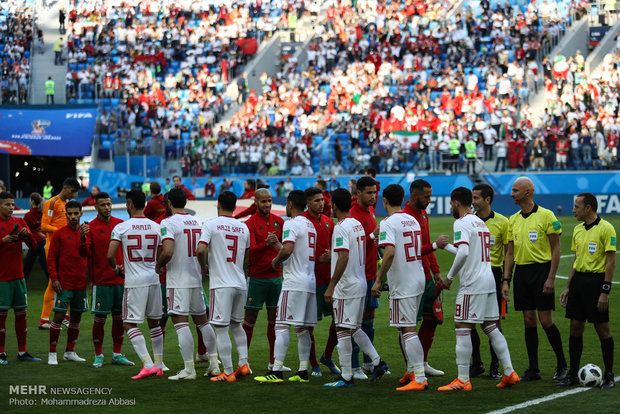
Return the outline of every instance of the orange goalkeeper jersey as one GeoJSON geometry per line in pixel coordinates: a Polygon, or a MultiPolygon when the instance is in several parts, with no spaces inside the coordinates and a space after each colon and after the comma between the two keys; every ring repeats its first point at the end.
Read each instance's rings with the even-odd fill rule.
{"type": "Polygon", "coordinates": [[[41,221],[41,230],[46,236],[45,252],[47,257],[53,234],[56,230],[68,224],[68,222],[65,213],[65,206],[67,201],[64,201],[57,195],[45,202],[43,209],[43,213],[41,221]]]}

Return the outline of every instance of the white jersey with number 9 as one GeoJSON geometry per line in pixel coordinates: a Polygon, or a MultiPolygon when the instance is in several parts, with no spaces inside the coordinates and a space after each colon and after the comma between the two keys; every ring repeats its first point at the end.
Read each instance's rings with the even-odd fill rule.
{"type": "Polygon", "coordinates": [[[286,221],[283,226],[283,244],[290,243],[294,243],[294,249],[291,255],[283,265],[283,281],[282,290],[299,291],[314,293],[316,292],[316,281],[314,272],[314,268],[316,257],[316,231],[313,224],[304,215],[299,215],[294,218],[286,221]]]}

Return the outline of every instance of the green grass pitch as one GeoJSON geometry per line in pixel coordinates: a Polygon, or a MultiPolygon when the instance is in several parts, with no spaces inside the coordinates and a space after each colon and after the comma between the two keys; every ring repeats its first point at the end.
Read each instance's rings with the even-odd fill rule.
{"type": "MultiPolygon", "coordinates": [[[[472,380],[473,391],[468,393],[439,393],[435,389],[450,382],[456,375],[454,330],[452,320],[456,287],[443,293],[444,324],[439,326],[429,358],[431,365],[447,372],[444,377],[428,379],[431,390],[421,393],[402,393],[394,391],[405,368],[397,340],[397,330],[388,325],[388,296],[384,293],[375,320],[375,345],[382,358],[389,363],[392,374],[372,383],[358,381],[353,389],[327,389],[321,385],[334,377],[324,369],[322,378],[312,378],[310,384],[288,383],[277,385],[259,385],[250,378],[243,378],[235,383],[212,383],[202,376],[206,368],[203,363],[196,365],[199,377],[196,381],[173,382],[161,377],[132,382],[129,377],[139,372],[137,367],[111,366],[112,344],[108,320],[104,345],[105,363],[102,369],[90,368],[94,354],[91,337],[92,315],[84,315],[76,351],[88,361],[84,363],[68,363],[61,361],[57,367],[47,366],[48,332],[37,328],[46,281],[36,266],[35,272],[29,282],[28,350],[43,360],[37,363],[20,363],[16,361],[16,348],[13,312],[9,314],[7,322],[7,353],[10,364],[0,367],[0,406],[5,413],[61,412],[66,413],[90,411],[121,412],[190,412],[207,411],[212,413],[235,412],[343,412],[440,412],[449,413],[455,412],[484,413],[552,394],[561,392],[551,380],[555,367],[555,358],[543,330],[539,328],[539,355],[543,380],[522,384],[512,389],[501,390],[494,388],[497,382],[484,375],[472,380]],[[111,396],[49,395],[52,387],[111,387],[111,396]],[[42,406],[42,398],[48,397],[84,400],[88,397],[105,400],[107,407],[63,406],[42,406]],[[10,385],[46,385],[48,395],[9,395],[10,385]],[[27,397],[34,406],[10,405],[12,397],[23,403],[27,397]],[[109,405],[118,402],[132,405],[109,405]]],[[[596,389],[533,406],[519,412],[620,413],[620,387],[610,390],[596,389]]],[[[511,353],[513,364],[518,373],[523,373],[527,365],[523,334],[522,316],[509,305],[509,312],[502,325],[511,353]]],[[[265,312],[260,313],[249,354],[252,368],[257,375],[265,372],[268,360],[265,312]]],[[[164,360],[171,369],[167,377],[183,367],[173,326],[169,321],[165,343],[164,360]]],[[[600,346],[592,325],[588,325],[584,338],[582,365],[589,362],[602,366],[600,346]]],[[[558,278],[556,282],[556,311],[553,317],[562,334],[565,353],[568,360],[568,322],[557,299],[567,280],[558,278]]],[[[620,325],[619,287],[615,284],[611,294],[611,327],[617,338],[620,325]]],[[[560,217],[564,230],[561,241],[563,255],[570,254],[570,238],[577,221],[571,216],[560,217]]],[[[431,217],[431,238],[441,234],[451,234],[453,219],[449,217],[431,217]]],[[[329,321],[323,320],[316,329],[317,353],[321,353],[325,343],[329,321]]],[[[285,364],[296,370],[298,362],[295,335],[291,332],[291,342],[285,364]]],[[[437,255],[443,275],[447,272],[452,262],[451,254],[439,251],[437,255]]],[[[562,258],[558,275],[567,277],[572,258],[562,258]]],[[[127,337],[123,349],[129,359],[139,362],[127,337]]],[[[488,341],[482,339],[482,355],[487,367],[490,358],[488,341]]],[[[66,342],[66,329],[62,331],[58,350],[61,356],[66,342]]],[[[616,228],[620,228],[620,216],[606,217],[616,228]]],[[[618,266],[614,280],[620,280],[618,266]]],[[[620,372],[616,361],[616,373],[620,372]]]]}

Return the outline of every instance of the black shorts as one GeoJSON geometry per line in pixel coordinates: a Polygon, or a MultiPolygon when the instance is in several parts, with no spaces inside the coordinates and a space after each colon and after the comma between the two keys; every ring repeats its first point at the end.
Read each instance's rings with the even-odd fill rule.
{"type": "Polygon", "coordinates": [[[516,311],[537,310],[555,310],[555,292],[549,295],[543,294],[543,289],[545,282],[548,278],[551,262],[537,263],[525,265],[517,265],[515,270],[513,279],[514,293],[514,306],[516,311]]]}
{"type": "Polygon", "coordinates": [[[609,311],[599,312],[597,308],[598,302],[601,293],[601,289],[604,279],[604,273],[588,273],[576,272],[571,280],[567,299],[566,314],[566,318],[585,322],[598,323],[609,322],[609,311]]]}
{"type": "MultiPolygon", "coordinates": [[[[498,307],[499,312],[500,310],[500,316],[502,313],[502,301],[503,303],[502,286],[503,282],[502,281],[504,276],[502,267],[492,267],[492,271],[495,279],[496,287],[496,292],[498,307]]],[[[507,308],[504,312],[507,313],[507,308]]]]}

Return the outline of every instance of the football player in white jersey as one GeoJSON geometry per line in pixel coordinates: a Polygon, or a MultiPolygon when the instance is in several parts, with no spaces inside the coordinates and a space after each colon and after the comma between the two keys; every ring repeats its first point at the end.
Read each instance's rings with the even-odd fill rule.
{"type": "Polygon", "coordinates": [[[161,222],[161,228],[162,248],[157,260],[156,271],[161,274],[165,265],[167,269],[167,286],[166,297],[168,304],[168,311],[174,324],[178,337],[180,351],[186,367],[174,376],[169,377],[170,380],[195,379],[196,375],[193,358],[194,344],[188,321],[190,315],[200,331],[206,347],[209,351],[210,366],[206,375],[216,371],[215,375],[219,375],[215,334],[208,321],[202,283],[202,274],[199,263],[196,259],[196,249],[201,232],[201,225],[197,219],[185,212],[187,197],[186,192],[179,188],[173,188],[167,193],[166,208],[170,210],[172,215],[161,222]]]}
{"type": "Polygon", "coordinates": [[[144,216],[144,210],[146,198],[144,193],[139,190],[130,190],[126,196],[126,206],[130,219],[115,226],[112,232],[107,257],[108,261],[118,275],[125,278],[122,315],[125,329],[137,354],[143,363],[143,369],[131,379],[140,379],[154,375],[163,376],[163,333],[160,326],[160,320],[162,316],[162,298],[158,276],[155,270],[158,248],[160,244],[160,226],[144,216]],[[144,337],[137,325],[144,322],[145,317],[149,326],[155,363],[151,358],[147,349],[144,337]],[[124,268],[116,264],[115,256],[118,246],[122,246],[124,261],[124,268]]]}
{"type": "Polygon", "coordinates": [[[383,191],[383,204],[389,216],[380,222],[379,247],[384,247],[384,253],[382,263],[375,283],[372,288],[372,294],[378,298],[381,294],[381,287],[386,276],[389,280],[390,297],[390,326],[394,326],[399,329],[407,363],[407,372],[411,381],[396,391],[420,391],[428,389],[424,367],[424,352],[416,331],[417,316],[420,310],[420,305],[426,282],[422,259],[422,230],[417,220],[412,216],[403,212],[401,208],[404,197],[404,190],[399,184],[390,184],[383,191]]]}
{"type": "Polygon", "coordinates": [[[470,391],[472,387],[469,377],[469,366],[472,350],[470,332],[474,324],[481,324],[484,332],[488,335],[492,345],[504,369],[504,375],[497,388],[510,387],[519,383],[519,377],[513,369],[507,343],[503,335],[497,327],[496,323],[499,318],[499,312],[496,295],[495,281],[491,267],[490,250],[490,233],[485,223],[471,212],[472,194],[470,190],[460,186],[451,192],[451,205],[454,221],[454,245],[448,244],[445,249],[457,255],[447,276],[442,281],[444,288],[449,289],[455,276],[459,273],[459,289],[457,295],[454,315],[456,336],[456,359],[458,370],[458,377],[451,383],[437,389],[441,391],[470,391]]]}
{"type": "Polygon", "coordinates": [[[362,350],[372,361],[374,367],[372,373],[371,382],[388,371],[388,366],[380,357],[366,333],[360,329],[362,322],[367,286],[365,271],[366,234],[361,223],[349,215],[351,204],[351,194],[346,189],[336,189],[332,196],[332,204],[333,214],[338,220],[333,232],[332,240],[331,280],[324,294],[325,300],[333,305],[333,315],[336,327],[338,343],[338,351],[342,372],[341,376],[334,381],[323,385],[329,387],[348,387],[353,386],[352,353],[353,348],[352,339],[356,342],[362,350]]]}
{"type": "Polygon", "coordinates": [[[287,197],[286,212],[291,219],[286,221],[283,226],[283,234],[282,247],[272,262],[273,269],[283,265],[283,282],[278,304],[275,329],[276,333],[273,368],[264,376],[255,377],[255,381],[263,383],[283,383],[282,367],[288,347],[290,326],[294,326],[298,339],[299,371],[288,380],[309,383],[308,371],[309,359],[311,348],[311,340],[309,328],[317,325],[316,296],[316,286],[314,268],[316,257],[316,231],[313,224],[303,215],[306,205],[306,196],[302,190],[292,190],[287,197]]]}
{"type": "Polygon", "coordinates": [[[210,323],[214,325],[217,336],[217,346],[223,366],[224,371],[217,376],[211,378],[211,381],[232,382],[238,378],[252,373],[248,361],[247,336],[241,325],[244,317],[244,307],[247,296],[247,288],[244,270],[244,264],[250,244],[250,234],[246,225],[232,216],[236,206],[237,197],[231,191],[223,191],[219,196],[217,205],[218,217],[204,222],[196,254],[204,275],[208,273],[210,280],[210,323]],[[239,358],[238,368],[234,372],[231,353],[232,347],[228,331],[229,327],[233,335],[239,358]],[[207,246],[208,248],[208,268],[207,265],[207,246]]]}

